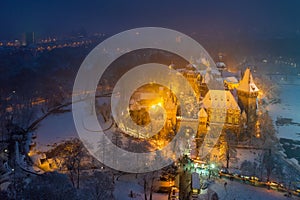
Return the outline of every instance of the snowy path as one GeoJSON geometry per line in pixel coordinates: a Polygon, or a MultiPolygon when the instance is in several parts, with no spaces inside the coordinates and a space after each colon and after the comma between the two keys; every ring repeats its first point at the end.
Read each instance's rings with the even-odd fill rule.
{"type": "MultiPolygon", "coordinates": [[[[216,191],[218,195],[220,200],[276,200],[289,199],[284,196],[284,193],[279,192],[272,190],[268,190],[264,188],[261,188],[248,185],[236,182],[223,179],[220,179],[210,186],[210,189],[216,191]],[[227,193],[224,187],[224,182],[226,181],[227,183],[227,193]]],[[[292,198],[288,198],[291,199],[300,199],[300,198],[294,197],[292,198]]]]}

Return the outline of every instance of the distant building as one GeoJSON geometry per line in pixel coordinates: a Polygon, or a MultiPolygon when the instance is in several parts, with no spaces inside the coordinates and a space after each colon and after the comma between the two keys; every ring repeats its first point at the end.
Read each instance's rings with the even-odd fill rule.
{"type": "Polygon", "coordinates": [[[22,46],[28,46],[35,43],[35,33],[33,32],[27,32],[23,34],[22,39],[22,46]]]}

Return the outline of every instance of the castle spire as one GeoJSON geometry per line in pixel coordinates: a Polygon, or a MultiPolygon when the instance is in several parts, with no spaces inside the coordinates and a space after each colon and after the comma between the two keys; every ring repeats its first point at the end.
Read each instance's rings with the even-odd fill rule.
{"type": "Polygon", "coordinates": [[[247,68],[241,81],[240,82],[239,86],[237,88],[238,91],[249,93],[258,93],[259,90],[254,82],[252,75],[252,74],[249,68],[247,68]]]}

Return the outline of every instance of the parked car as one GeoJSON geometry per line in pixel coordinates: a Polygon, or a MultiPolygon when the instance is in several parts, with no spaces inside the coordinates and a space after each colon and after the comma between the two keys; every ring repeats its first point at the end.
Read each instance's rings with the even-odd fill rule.
{"type": "Polygon", "coordinates": [[[221,168],[219,172],[225,174],[229,174],[229,172],[227,168],[221,168]]]}
{"type": "Polygon", "coordinates": [[[206,190],[208,188],[209,184],[208,182],[204,182],[201,186],[201,190],[206,190]]]}
{"type": "Polygon", "coordinates": [[[155,179],[153,183],[153,191],[158,192],[165,193],[169,193],[171,189],[171,187],[175,185],[175,181],[173,180],[171,180],[166,177],[162,177],[155,179]]]}

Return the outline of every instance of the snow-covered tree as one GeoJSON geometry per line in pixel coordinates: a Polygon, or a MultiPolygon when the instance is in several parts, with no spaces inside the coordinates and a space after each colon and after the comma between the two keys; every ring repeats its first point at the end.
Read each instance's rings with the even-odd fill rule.
{"type": "Polygon", "coordinates": [[[250,176],[255,176],[258,170],[259,170],[258,165],[256,162],[253,162],[246,160],[244,161],[243,161],[240,167],[240,169],[242,173],[242,174],[250,176]]]}
{"type": "Polygon", "coordinates": [[[263,161],[263,165],[266,171],[267,177],[267,181],[271,180],[270,179],[270,177],[274,169],[274,160],[273,156],[271,152],[271,149],[270,149],[264,153],[263,161]]]}

